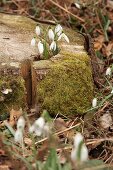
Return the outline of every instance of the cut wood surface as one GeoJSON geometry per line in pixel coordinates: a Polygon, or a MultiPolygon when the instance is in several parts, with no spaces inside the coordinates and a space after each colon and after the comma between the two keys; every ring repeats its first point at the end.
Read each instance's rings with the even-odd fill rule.
{"type": "MultiPolygon", "coordinates": [[[[37,23],[28,18],[21,16],[10,15],[1,13],[0,16],[0,72],[1,76],[0,81],[0,108],[1,112],[7,111],[11,107],[17,105],[20,107],[24,107],[25,103],[31,105],[37,104],[40,108],[40,112],[44,109],[48,110],[50,114],[55,114],[59,113],[67,115],[78,114],[83,114],[91,105],[91,101],[93,97],[93,87],[92,70],[91,65],[90,58],[84,48],[84,37],[80,34],[67,28],[64,29],[68,37],[69,37],[70,43],[68,44],[62,41],[59,45],[61,50],[59,54],[47,60],[34,61],[34,58],[38,53],[37,45],[36,47],[31,47],[30,43],[35,34],[35,28],[37,23]],[[2,93],[6,89],[11,89],[13,91],[6,94],[2,93]],[[13,79],[15,80],[12,84],[17,87],[18,89],[15,88],[13,89],[12,88],[11,83],[13,79]],[[14,93],[18,91],[18,94],[14,93]],[[7,76],[4,75],[7,73],[7,76]],[[17,82],[18,86],[16,86],[17,82]]],[[[41,26],[45,28],[48,26],[47,24],[41,26]]]]}

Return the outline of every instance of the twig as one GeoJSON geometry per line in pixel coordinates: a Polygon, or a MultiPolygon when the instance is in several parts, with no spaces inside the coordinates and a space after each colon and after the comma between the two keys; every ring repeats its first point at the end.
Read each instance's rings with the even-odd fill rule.
{"type": "Polygon", "coordinates": [[[52,0],[48,0],[53,4],[67,13],[71,15],[77,19],[82,22],[85,22],[85,20],[80,17],[79,17],[76,15],[72,13],[57,3],[52,0]]]}

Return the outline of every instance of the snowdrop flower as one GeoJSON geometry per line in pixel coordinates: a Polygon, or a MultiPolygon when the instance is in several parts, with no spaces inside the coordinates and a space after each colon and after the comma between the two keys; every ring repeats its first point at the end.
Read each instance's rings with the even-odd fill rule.
{"type": "Polygon", "coordinates": [[[37,119],[34,124],[40,128],[43,128],[45,124],[45,121],[43,117],[41,117],[37,119]]]}
{"type": "Polygon", "coordinates": [[[49,132],[49,125],[46,123],[44,118],[42,117],[41,117],[37,119],[34,123],[29,129],[29,132],[32,133],[34,132],[36,136],[41,136],[41,135],[45,136],[43,137],[48,136],[49,132]]]}
{"type": "Polygon", "coordinates": [[[34,37],[31,41],[31,46],[35,46],[36,42],[36,39],[34,37]]]}
{"type": "Polygon", "coordinates": [[[106,76],[108,76],[109,75],[110,77],[111,73],[111,68],[109,66],[106,71],[106,76]]]}
{"type": "Polygon", "coordinates": [[[14,139],[16,143],[17,142],[21,144],[22,144],[23,136],[22,130],[20,129],[18,129],[15,133],[14,139]]]}
{"type": "Polygon", "coordinates": [[[38,49],[40,54],[43,54],[44,50],[44,47],[42,42],[40,40],[38,43],[38,49]]]}
{"type": "Polygon", "coordinates": [[[35,31],[38,36],[40,35],[41,31],[39,26],[36,26],[36,27],[35,31]]]}
{"type": "Polygon", "coordinates": [[[19,120],[18,118],[17,126],[17,130],[22,129],[20,130],[24,130],[25,124],[25,120],[23,116],[20,116],[19,120]]]}
{"type": "Polygon", "coordinates": [[[76,8],[80,9],[80,7],[81,9],[80,4],[76,3],[74,3],[76,7],[76,8]]]}
{"type": "Polygon", "coordinates": [[[94,109],[97,105],[97,98],[94,98],[92,101],[92,106],[94,109]]]}
{"type": "Polygon", "coordinates": [[[72,161],[81,161],[81,162],[89,160],[88,159],[88,150],[86,146],[83,142],[83,136],[79,133],[77,133],[74,138],[74,146],[71,153],[71,157],[72,161]]]}
{"type": "Polygon", "coordinates": [[[62,33],[63,29],[61,25],[59,24],[58,25],[57,24],[55,28],[55,32],[59,37],[61,33],[62,33]]]}
{"type": "Polygon", "coordinates": [[[53,41],[50,46],[50,50],[53,51],[51,50],[55,51],[57,46],[55,41],[53,41]]]}
{"type": "Polygon", "coordinates": [[[50,40],[54,40],[54,35],[55,37],[53,30],[51,29],[49,29],[48,34],[50,40]]]}
{"type": "Polygon", "coordinates": [[[58,38],[58,41],[62,39],[63,39],[67,42],[69,43],[69,39],[66,34],[62,33],[58,38]]]}

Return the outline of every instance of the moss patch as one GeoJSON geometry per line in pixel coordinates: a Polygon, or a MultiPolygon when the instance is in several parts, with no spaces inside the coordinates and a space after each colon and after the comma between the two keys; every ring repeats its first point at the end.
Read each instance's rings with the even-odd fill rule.
{"type": "Polygon", "coordinates": [[[68,116],[74,114],[83,114],[86,110],[90,108],[91,104],[91,101],[93,97],[93,88],[92,73],[91,69],[89,56],[85,53],[81,55],[79,54],[72,54],[63,52],[62,56],[62,60],[58,61],[60,62],[55,64],[51,65],[50,66],[50,70],[48,74],[46,75],[44,79],[39,82],[38,81],[37,90],[37,99],[40,104],[41,102],[42,109],[46,109],[50,112],[49,113],[54,115],[58,113],[64,114],[64,115],[68,116]]]}
{"type": "Polygon", "coordinates": [[[20,77],[16,77],[8,75],[9,76],[4,76],[0,78],[0,116],[3,112],[4,115],[5,113],[10,111],[12,107],[15,108],[17,108],[25,106],[25,93],[24,82],[22,78],[20,77]],[[6,89],[10,89],[13,91],[8,93],[9,94],[4,94],[3,91],[4,90],[6,89]]]}

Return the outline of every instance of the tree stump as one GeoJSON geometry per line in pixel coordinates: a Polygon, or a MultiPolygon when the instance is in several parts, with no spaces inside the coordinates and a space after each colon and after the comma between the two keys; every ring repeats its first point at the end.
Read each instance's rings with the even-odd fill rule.
{"type": "MultiPolygon", "coordinates": [[[[43,109],[47,109],[49,113],[54,115],[58,113],[64,114],[66,116],[74,114],[82,114],[91,107],[91,103],[93,96],[93,86],[92,69],[91,64],[90,57],[87,53],[84,48],[84,37],[80,34],[67,28],[64,28],[65,31],[70,40],[69,45],[65,42],[60,42],[60,53],[53,57],[47,60],[34,61],[34,58],[38,53],[37,47],[31,47],[30,44],[31,40],[34,36],[34,31],[37,24],[36,22],[30,19],[23,16],[19,16],[4,14],[0,14],[0,76],[0,111],[1,113],[5,112],[13,106],[23,107],[27,104],[29,106],[37,104],[40,108],[40,113],[43,109]]],[[[41,24],[44,28],[48,26],[47,24],[41,24]]]]}

